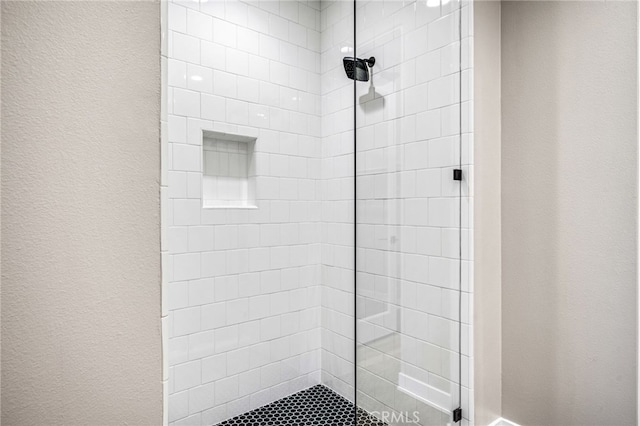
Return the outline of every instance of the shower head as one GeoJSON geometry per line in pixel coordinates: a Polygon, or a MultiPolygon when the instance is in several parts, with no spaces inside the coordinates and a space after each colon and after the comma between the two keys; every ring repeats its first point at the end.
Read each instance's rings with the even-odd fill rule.
{"type": "Polygon", "coordinates": [[[344,68],[348,78],[353,80],[360,81],[365,81],[365,82],[369,80],[369,68],[374,66],[375,62],[375,58],[371,57],[368,59],[363,59],[351,57],[344,57],[343,62],[344,68]]]}

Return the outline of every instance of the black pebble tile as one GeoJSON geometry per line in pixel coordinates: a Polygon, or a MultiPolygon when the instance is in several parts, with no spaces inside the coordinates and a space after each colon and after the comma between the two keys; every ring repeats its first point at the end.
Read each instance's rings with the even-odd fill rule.
{"type": "MultiPolygon", "coordinates": [[[[322,385],[317,385],[252,411],[243,414],[218,424],[218,426],[334,426],[351,426],[355,424],[353,404],[328,388],[322,385]]],[[[388,426],[359,408],[357,415],[357,426],[388,426]]]]}

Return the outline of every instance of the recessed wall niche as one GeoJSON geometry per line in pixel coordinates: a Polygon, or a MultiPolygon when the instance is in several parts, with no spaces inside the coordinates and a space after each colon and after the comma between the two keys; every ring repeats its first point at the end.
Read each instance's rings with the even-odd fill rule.
{"type": "Polygon", "coordinates": [[[210,131],[203,131],[203,165],[202,198],[204,208],[256,208],[254,150],[256,138],[247,136],[210,131]]]}

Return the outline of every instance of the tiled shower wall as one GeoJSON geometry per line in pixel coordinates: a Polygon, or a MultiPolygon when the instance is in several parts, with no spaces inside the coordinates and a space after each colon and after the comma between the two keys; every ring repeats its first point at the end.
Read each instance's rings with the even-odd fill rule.
{"type": "Polygon", "coordinates": [[[168,285],[169,331],[169,421],[176,424],[213,424],[320,382],[320,219],[320,19],[319,2],[298,1],[210,1],[169,2],[168,114],[169,162],[168,236],[172,274],[168,285]],[[202,129],[257,138],[254,149],[257,208],[201,208],[202,129]]]}
{"type": "MultiPolygon", "coordinates": [[[[212,424],[321,381],[346,397],[353,400],[353,220],[353,83],[344,76],[341,57],[353,55],[353,1],[241,1],[169,2],[168,91],[168,199],[163,215],[168,226],[168,289],[169,381],[169,421],[175,424],[212,424]],[[256,137],[257,209],[201,209],[202,129],[256,137]]],[[[440,275],[439,284],[432,282],[433,272],[454,273],[455,231],[450,222],[433,223],[454,214],[447,199],[456,197],[446,179],[452,165],[436,161],[452,154],[445,145],[455,137],[457,69],[451,66],[456,50],[456,2],[426,10],[427,1],[405,3],[394,1],[358,2],[358,56],[377,56],[373,79],[376,94],[367,99],[368,83],[359,83],[358,127],[359,269],[359,302],[399,314],[397,323],[380,324],[373,318],[360,318],[359,341],[384,334],[389,330],[400,337],[396,349],[411,347],[412,359],[368,344],[359,356],[360,361],[381,360],[392,368],[421,368],[412,344],[436,346],[439,364],[419,378],[445,386],[448,380],[457,382],[456,372],[443,369],[453,350],[450,332],[437,336],[421,335],[418,324],[439,324],[449,331],[457,313],[442,308],[451,306],[450,276],[440,275]],[[411,295],[421,284],[432,289],[429,306],[417,306],[411,295]],[[390,262],[403,267],[399,273],[377,269],[390,262]]],[[[406,410],[397,391],[389,400],[389,384],[397,386],[397,374],[388,376],[373,363],[363,363],[359,375],[359,401],[371,409],[406,410]]],[[[462,17],[463,98],[471,94],[468,6],[465,2],[462,17]]],[[[462,378],[466,396],[472,393],[467,358],[471,340],[466,324],[472,316],[468,304],[463,305],[465,367],[462,378]]],[[[468,301],[472,287],[472,255],[463,244],[463,300],[468,301]]],[[[471,162],[471,116],[463,116],[462,156],[464,165],[471,162]]],[[[472,222],[469,197],[463,197],[463,228],[472,222]]],[[[465,422],[473,408],[463,399],[465,422]]],[[[472,180],[472,168],[464,166],[466,181],[472,180]]],[[[462,235],[472,248],[470,231],[462,235]]]]}
{"type": "Polygon", "coordinates": [[[343,57],[353,55],[353,1],[321,1],[321,30],[322,150],[322,345],[322,382],[349,400],[354,400],[354,348],[353,344],[354,328],[354,247],[353,243],[354,229],[354,161],[353,146],[354,130],[353,81],[346,78],[342,62],[343,57]]]}

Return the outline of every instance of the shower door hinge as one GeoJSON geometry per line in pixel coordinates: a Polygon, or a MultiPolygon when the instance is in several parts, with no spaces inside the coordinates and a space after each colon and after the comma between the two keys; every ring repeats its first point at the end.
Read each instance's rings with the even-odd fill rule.
{"type": "Polygon", "coordinates": [[[456,423],[461,421],[462,419],[462,411],[460,407],[453,410],[453,421],[456,423]]]}
{"type": "Polygon", "coordinates": [[[453,169],[453,179],[457,181],[461,181],[462,179],[462,170],[460,169],[453,169]]]}

